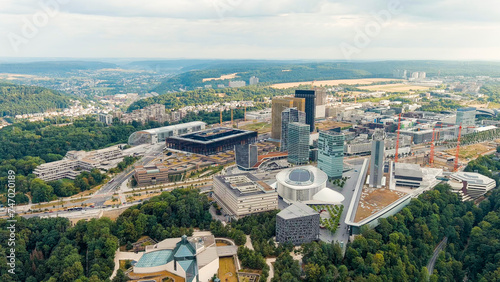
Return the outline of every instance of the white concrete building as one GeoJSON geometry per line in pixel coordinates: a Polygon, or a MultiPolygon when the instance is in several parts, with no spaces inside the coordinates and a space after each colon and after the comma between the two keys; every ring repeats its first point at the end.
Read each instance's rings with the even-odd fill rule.
{"type": "Polygon", "coordinates": [[[456,172],[450,176],[450,180],[449,183],[452,188],[452,191],[459,194],[463,201],[474,200],[482,196],[488,192],[496,187],[496,181],[479,173],[465,172],[456,172]]]}
{"type": "Polygon", "coordinates": [[[300,202],[313,200],[313,196],[326,187],[326,185],[328,178],[327,174],[316,167],[312,166],[303,166],[294,168],[286,169],[280,172],[276,176],[278,194],[287,202],[300,202]]]}
{"type": "Polygon", "coordinates": [[[214,197],[217,202],[223,209],[226,214],[234,218],[239,218],[247,215],[278,209],[278,194],[275,189],[270,186],[249,173],[244,173],[242,174],[215,176],[213,178],[213,183],[214,197]]]}
{"type": "Polygon", "coordinates": [[[165,142],[166,138],[169,137],[176,136],[184,134],[198,131],[205,130],[206,126],[206,122],[197,121],[168,126],[139,131],[135,132],[131,134],[128,140],[128,144],[133,146],[143,144],[155,144],[165,142]]]}
{"type": "Polygon", "coordinates": [[[121,149],[117,146],[107,148],[88,152],[84,151],[68,151],[66,155],[62,160],[39,165],[33,172],[37,177],[45,181],[50,181],[64,178],[73,179],[83,171],[90,171],[94,168],[101,168],[105,169],[115,166],[111,163],[117,163],[122,160],[123,154],[121,149]]]}

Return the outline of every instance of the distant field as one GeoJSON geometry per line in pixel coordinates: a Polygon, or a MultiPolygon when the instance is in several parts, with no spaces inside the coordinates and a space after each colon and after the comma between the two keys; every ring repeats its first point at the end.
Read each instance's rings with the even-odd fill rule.
{"type": "Polygon", "coordinates": [[[212,81],[223,80],[232,79],[236,77],[237,75],[237,73],[232,73],[234,74],[222,75],[218,78],[206,78],[202,79],[202,82],[212,81]]]}
{"type": "Polygon", "coordinates": [[[365,79],[351,79],[331,80],[313,81],[309,81],[299,82],[283,83],[275,84],[271,85],[272,88],[283,89],[297,87],[301,85],[311,85],[319,87],[320,86],[337,86],[341,84],[349,85],[364,84],[370,84],[378,82],[399,81],[398,79],[373,78],[367,78],[365,79]]]}
{"type": "Polygon", "coordinates": [[[366,90],[375,91],[396,92],[403,92],[414,91],[427,90],[431,88],[432,87],[418,86],[404,84],[400,83],[402,84],[395,84],[379,85],[361,86],[357,88],[366,90]]]}

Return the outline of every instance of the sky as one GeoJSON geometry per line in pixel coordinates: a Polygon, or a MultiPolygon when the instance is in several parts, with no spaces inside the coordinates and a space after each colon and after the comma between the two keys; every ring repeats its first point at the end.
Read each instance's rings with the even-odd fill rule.
{"type": "Polygon", "coordinates": [[[267,59],[394,60],[500,60],[500,2],[496,0],[469,1],[465,0],[240,0],[2,0],[0,6],[0,57],[143,58],[212,58],[235,59],[267,59]]]}

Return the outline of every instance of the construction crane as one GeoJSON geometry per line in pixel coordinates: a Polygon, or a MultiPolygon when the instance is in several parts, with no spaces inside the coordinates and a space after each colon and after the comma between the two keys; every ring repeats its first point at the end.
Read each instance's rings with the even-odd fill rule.
{"type": "Polygon", "coordinates": [[[435,144],[436,131],[435,133],[435,128],[434,126],[433,131],[431,145],[430,156],[429,163],[433,168],[434,162],[434,158],[435,144]]]}
{"type": "Polygon", "coordinates": [[[455,173],[458,169],[458,163],[460,147],[460,143],[462,127],[462,124],[460,124],[458,135],[457,144],[455,159],[454,168],[455,173]]]}
{"type": "Polygon", "coordinates": [[[223,122],[222,109],[220,109],[220,126],[222,127],[223,122]]]}
{"type": "Polygon", "coordinates": [[[401,121],[401,112],[399,115],[398,121],[397,138],[396,142],[395,159],[395,163],[399,162],[398,161],[398,157],[399,143],[400,137],[401,121]]]}

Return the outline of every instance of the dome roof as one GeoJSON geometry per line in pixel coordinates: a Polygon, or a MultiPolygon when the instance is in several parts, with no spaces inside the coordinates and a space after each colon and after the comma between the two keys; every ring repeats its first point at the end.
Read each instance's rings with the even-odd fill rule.
{"type": "Polygon", "coordinates": [[[314,173],[307,169],[303,168],[297,168],[292,170],[288,173],[288,175],[286,181],[288,183],[296,185],[309,185],[314,182],[314,173]]]}

